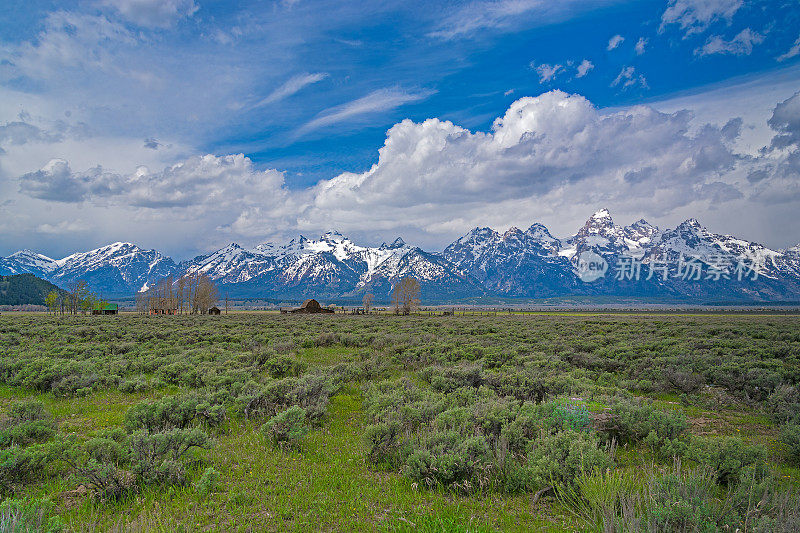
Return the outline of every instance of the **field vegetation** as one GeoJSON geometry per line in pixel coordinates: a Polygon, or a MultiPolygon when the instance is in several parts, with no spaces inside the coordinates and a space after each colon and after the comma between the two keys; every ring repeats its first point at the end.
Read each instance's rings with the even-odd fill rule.
{"type": "Polygon", "coordinates": [[[0,315],[0,531],[260,531],[264,530],[491,531],[800,531],[800,316],[736,315],[590,315],[546,314],[479,316],[294,316],[241,313],[219,316],[88,316],[0,315]]]}

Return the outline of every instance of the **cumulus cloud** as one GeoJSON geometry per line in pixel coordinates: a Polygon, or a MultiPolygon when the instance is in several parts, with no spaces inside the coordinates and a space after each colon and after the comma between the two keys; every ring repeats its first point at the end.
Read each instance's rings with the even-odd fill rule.
{"type": "Polygon", "coordinates": [[[574,201],[602,190],[617,197],[623,194],[642,201],[659,193],[675,205],[690,202],[709,177],[717,181],[717,174],[732,167],[737,159],[719,129],[709,127],[696,136],[687,134],[691,113],[662,114],[644,105],[608,115],[600,112],[583,97],[554,90],[534,98],[522,98],[513,103],[504,116],[495,121],[490,132],[472,132],[446,121],[431,118],[419,124],[406,120],[392,127],[380,152],[378,163],[362,174],[346,173],[316,185],[311,206],[303,215],[306,222],[325,218],[352,224],[374,223],[379,228],[400,220],[426,227],[446,227],[455,212],[473,220],[504,205],[544,205],[548,198],[556,202],[574,201]],[[623,186],[625,174],[645,168],[649,170],[638,177],[636,186],[623,186]]]}
{"type": "Polygon", "coordinates": [[[732,39],[727,41],[718,35],[711,36],[702,47],[696,49],[694,53],[701,56],[715,54],[749,55],[752,53],[754,45],[764,42],[764,35],[755,32],[749,28],[745,28],[732,39]]]}
{"type": "Polygon", "coordinates": [[[22,145],[31,142],[56,142],[64,138],[60,132],[48,132],[38,127],[23,121],[13,121],[0,126],[0,154],[3,153],[2,145],[22,145]]]}
{"type": "Polygon", "coordinates": [[[387,111],[409,103],[425,99],[435,92],[430,90],[410,92],[397,88],[389,88],[376,90],[363,97],[341,105],[330,108],[318,114],[315,118],[298,128],[294,135],[301,136],[315,130],[348,120],[361,115],[370,114],[387,111]]]}
{"type": "Polygon", "coordinates": [[[581,78],[587,75],[588,72],[594,68],[594,64],[590,61],[586,59],[582,59],[584,60],[577,66],[577,70],[576,77],[581,78]]]}
{"type": "Polygon", "coordinates": [[[563,64],[550,64],[544,63],[536,65],[533,61],[530,65],[537,73],[539,77],[539,83],[542,84],[552,81],[558,74],[564,70],[563,64]]]}
{"type": "Polygon", "coordinates": [[[327,73],[319,72],[321,73],[305,73],[294,76],[272,92],[268,96],[257,103],[252,107],[259,107],[280,101],[295,94],[307,86],[316,83],[325,79],[329,76],[327,73]]]}
{"type": "Polygon", "coordinates": [[[686,36],[704,32],[712,23],[723,19],[729,22],[737,11],[743,6],[743,0],[670,0],[668,7],[662,15],[660,28],[662,32],[668,25],[677,24],[686,36]]]}
{"type": "MultiPolygon", "coordinates": [[[[416,237],[457,234],[478,222],[498,226],[522,223],[548,213],[553,217],[611,202],[616,208],[658,216],[700,202],[712,206],[741,201],[768,203],[799,201],[800,145],[800,94],[777,105],[768,124],[776,132],[775,149],[761,156],[741,156],[733,148],[742,130],[743,121],[735,118],[722,125],[695,125],[689,111],[662,113],[646,105],[611,111],[598,109],[582,96],[552,90],[535,97],[520,98],[486,131],[471,131],[445,120],[403,121],[390,128],[376,162],[367,172],[346,172],[306,189],[287,189],[281,171],[259,169],[245,155],[196,156],[154,172],[144,167],[125,175],[97,167],[75,172],[65,160],[54,160],[40,170],[22,175],[18,181],[22,195],[48,201],[114,206],[151,213],[169,213],[169,220],[195,221],[209,233],[237,238],[258,238],[277,232],[315,231],[331,228],[389,234],[401,231],[416,237]]],[[[58,221],[50,221],[42,231],[58,232],[58,221]]]]}
{"type": "Polygon", "coordinates": [[[612,82],[610,86],[614,87],[619,86],[625,89],[632,87],[640,87],[644,89],[649,88],[645,77],[641,74],[637,74],[635,67],[627,66],[622,68],[622,69],[616,78],[612,82]]]}
{"type": "Polygon", "coordinates": [[[800,91],[791,97],[777,104],[770,119],[768,120],[768,124],[772,129],[778,133],[772,140],[770,147],[773,149],[780,149],[792,147],[796,148],[800,147],[800,91]]]}
{"type": "Polygon", "coordinates": [[[640,37],[635,46],[635,51],[637,55],[641,55],[645,53],[645,48],[649,40],[643,37],[640,37]]]}
{"type": "Polygon", "coordinates": [[[625,39],[621,35],[617,34],[610,38],[608,42],[607,49],[609,51],[613,50],[619,46],[625,39]]]}
{"type": "Polygon", "coordinates": [[[777,57],[777,61],[784,61],[793,57],[800,55],[800,38],[799,36],[793,45],[788,51],[781,55],[777,57]]]}
{"type": "Polygon", "coordinates": [[[34,198],[59,202],[70,203],[83,201],[87,194],[91,177],[84,175],[74,175],[67,161],[55,159],[49,162],[39,170],[25,174],[19,178],[20,192],[34,198]]]}
{"type": "Polygon", "coordinates": [[[258,204],[278,202],[286,199],[283,174],[275,170],[259,171],[255,169],[250,159],[241,154],[216,157],[212,155],[196,156],[153,173],[146,167],[140,167],[131,175],[123,175],[97,167],[85,171],[73,172],[68,162],[60,159],[52,160],[40,170],[19,177],[20,192],[34,198],[69,203],[88,201],[107,201],[111,204],[155,209],[166,208],[186,208],[214,210],[258,204]]]}
{"type": "Polygon", "coordinates": [[[116,10],[123,18],[140,26],[164,28],[169,27],[179,19],[191,16],[199,9],[193,0],[105,0],[103,4],[116,10]]]}

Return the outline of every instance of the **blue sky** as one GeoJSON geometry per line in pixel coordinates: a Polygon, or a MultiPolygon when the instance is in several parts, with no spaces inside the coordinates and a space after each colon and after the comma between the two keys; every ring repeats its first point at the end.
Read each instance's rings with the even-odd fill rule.
{"type": "Polygon", "coordinates": [[[694,215],[712,228],[781,247],[800,242],[797,144],[772,145],[773,136],[794,134],[794,95],[800,88],[800,2],[727,0],[597,1],[348,2],[326,1],[231,2],[196,0],[105,0],[49,2],[11,0],[0,22],[0,195],[0,230],[0,255],[27,246],[55,256],[117,240],[129,240],[183,257],[233,240],[247,244],[336,228],[372,244],[400,234],[408,241],[437,249],[475,225],[505,227],[543,222],[557,234],[573,231],[594,210],[605,206],[624,224],[642,216],[664,226],[694,215]],[[782,116],[768,123],[782,101],[782,116]]]}

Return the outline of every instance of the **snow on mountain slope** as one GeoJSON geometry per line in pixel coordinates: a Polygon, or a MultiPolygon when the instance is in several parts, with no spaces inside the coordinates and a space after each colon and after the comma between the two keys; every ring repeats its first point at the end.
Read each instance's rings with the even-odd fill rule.
{"type": "Polygon", "coordinates": [[[769,277],[779,277],[788,273],[781,268],[784,254],[759,244],[734,237],[730,235],[722,235],[711,233],[694,218],[685,221],[673,230],[667,230],[649,247],[645,261],[665,261],[669,263],[677,263],[683,258],[694,258],[732,273],[738,264],[759,265],[760,274],[769,277]]]}
{"type": "Polygon", "coordinates": [[[178,264],[154,250],[144,250],[131,243],[119,242],[56,260],[26,249],[0,259],[0,274],[32,273],[63,287],[80,278],[103,296],[128,296],[168,276],[203,272],[219,283],[221,289],[233,297],[306,298],[358,298],[368,290],[382,300],[387,299],[396,281],[411,275],[422,283],[424,300],[449,300],[484,295],[519,297],[542,297],[576,295],[660,296],[685,299],[800,300],[800,245],[778,251],[736,237],[711,233],[693,218],[672,229],[662,231],[641,219],[628,226],[617,226],[605,208],[593,214],[574,236],[560,242],[540,223],[523,230],[513,227],[502,233],[487,227],[477,227],[436,254],[407,244],[401,239],[377,247],[359,246],[338,232],[327,232],[315,240],[301,236],[286,243],[263,243],[251,249],[232,243],[216,251],[178,264]],[[614,276],[630,257],[641,259],[643,276],[649,267],[665,261],[669,267],[667,279],[635,280],[614,276]],[[609,264],[606,275],[587,284],[576,275],[576,262],[583,251],[593,251],[609,264]],[[721,281],[703,277],[693,281],[679,276],[680,265],[692,257],[704,263],[706,267],[723,265],[729,277],[721,281]],[[759,280],[741,280],[731,272],[738,263],[758,264],[759,280]]]}
{"type": "Polygon", "coordinates": [[[57,260],[26,250],[20,251],[0,261],[0,270],[10,269],[16,273],[29,272],[48,280],[62,287],[80,279],[88,282],[93,289],[103,295],[122,295],[136,292],[143,285],[174,273],[175,265],[172,260],[153,250],[144,250],[131,243],[118,242],[86,252],[76,253],[57,260]]]}
{"type": "Polygon", "coordinates": [[[171,259],[154,250],[143,250],[134,244],[125,242],[118,242],[86,252],[73,254],[55,262],[57,266],[48,277],[55,283],[64,286],[79,279],[86,280],[94,289],[102,294],[127,294],[138,291],[145,283],[151,283],[174,273],[177,267],[171,259]]]}
{"type": "Polygon", "coordinates": [[[45,277],[54,270],[58,266],[56,261],[44,255],[26,249],[14,253],[6,258],[0,259],[0,274],[7,275],[12,274],[31,273],[40,277],[45,277]]]}

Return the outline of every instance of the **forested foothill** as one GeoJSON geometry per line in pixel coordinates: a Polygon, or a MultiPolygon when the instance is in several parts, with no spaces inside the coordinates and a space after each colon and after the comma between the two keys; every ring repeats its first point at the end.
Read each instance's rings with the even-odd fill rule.
{"type": "Polygon", "coordinates": [[[158,316],[125,315],[109,318],[4,313],[0,318],[0,522],[42,531],[313,530],[443,531],[539,530],[590,531],[800,531],[800,317],[796,315],[701,315],[540,313],[481,316],[231,314],[158,316]]]}

